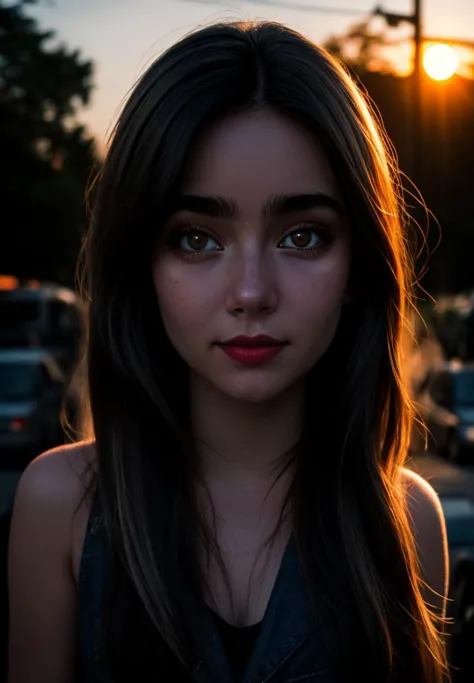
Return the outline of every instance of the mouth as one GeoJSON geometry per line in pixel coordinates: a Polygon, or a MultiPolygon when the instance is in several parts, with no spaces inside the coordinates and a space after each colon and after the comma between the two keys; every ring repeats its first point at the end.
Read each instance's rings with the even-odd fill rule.
{"type": "Polygon", "coordinates": [[[218,346],[231,346],[251,348],[262,347],[276,347],[285,345],[286,342],[278,340],[266,335],[247,336],[243,335],[239,335],[226,341],[219,343],[218,346]]]}
{"type": "Polygon", "coordinates": [[[239,363],[247,365],[258,365],[269,361],[277,356],[288,342],[278,340],[266,335],[257,335],[252,337],[241,335],[217,344],[228,357],[239,363]]]}

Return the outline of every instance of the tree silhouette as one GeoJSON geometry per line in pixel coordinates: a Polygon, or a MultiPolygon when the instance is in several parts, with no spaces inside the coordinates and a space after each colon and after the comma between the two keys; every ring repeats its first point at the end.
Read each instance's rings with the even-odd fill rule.
{"type": "Polygon", "coordinates": [[[92,88],[93,65],[91,61],[82,58],[79,52],[53,42],[54,32],[40,30],[36,20],[26,14],[24,4],[34,4],[35,0],[8,5],[0,0],[0,204],[2,212],[0,242],[0,272],[72,283],[77,254],[85,224],[84,191],[93,165],[97,163],[94,142],[75,118],[78,107],[88,103],[92,88]]]}
{"type": "Polygon", "coordinates": [[[375,71],[383,73],[393,73],[393,66],[391,61],[384,52],[387,46],[398,45],[400,41],[391,39],[386,30],[375,28],[373,18],[369,17],[363,21],[352,24],[344,34],[333,34],[326,39],[324,46],[336,56],[347,64],[354,73],[361,74],[370,71],[375,71]]]}

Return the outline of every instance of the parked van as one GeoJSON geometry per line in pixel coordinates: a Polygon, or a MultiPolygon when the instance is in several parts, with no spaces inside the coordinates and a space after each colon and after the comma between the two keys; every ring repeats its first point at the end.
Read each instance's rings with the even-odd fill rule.
{"type": "Polygon", "coordinates": [[[53,283],[44,283],[32,280],[22,281],[13,276],[0,276],[0,348],[19,348],[34,347],[44,349],[57,360],[67,376],[77,359],[85,323],[84,309],[79,296],[72,290],[53,283]]]}

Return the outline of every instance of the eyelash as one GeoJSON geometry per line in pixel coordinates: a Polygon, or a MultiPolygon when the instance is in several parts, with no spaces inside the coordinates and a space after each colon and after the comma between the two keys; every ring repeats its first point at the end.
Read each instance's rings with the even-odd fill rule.
{"type": "MultiPolygon", "coordinates": [[[[328,229],[316,224],[310,223],[308,224],[302,224],[285,235],[279,243],[278,248],[285,249],[279,245],[289,237],[299,232],[307,232],[316,234],[320,242],[315,246],[310,248],[286,247],[286,249],[296,252],[300,256],[306,258],[313,257],[318,253],[331,246],[334,237],[328,229]]],[[[180,252],[181,257],[185,260],[192,260],[205,258],[210,254],[223,250],[223,248],[208,250],[201,250],[183,249],[180,245],[181,241],[188,235],[194,235],[199,234],[218,243],[206,230],[197,227],[195,228],[183,227],[181,228],[175,228],[168,237],[167,242],[172,249],[180,252]]]]}

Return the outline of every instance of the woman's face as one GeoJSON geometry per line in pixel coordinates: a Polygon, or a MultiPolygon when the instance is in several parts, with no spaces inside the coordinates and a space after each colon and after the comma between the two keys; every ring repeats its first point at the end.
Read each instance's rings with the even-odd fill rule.
{"type": "Polygon", "coordinates": [[[172,343],[197,379],[209,383],[220,392],[238,400],[253,402],[271,400],[299,383],[326,351],[334,336],[347,291],[350,262],[350,239],[337,184],[321,148],[304,129],[269,110],[236,115],[216,125],[201,138],[190,159],[182,192],[165,226],[165,243],[156,253],[153,266],[153,278],[165,328],[172,343]]]}

